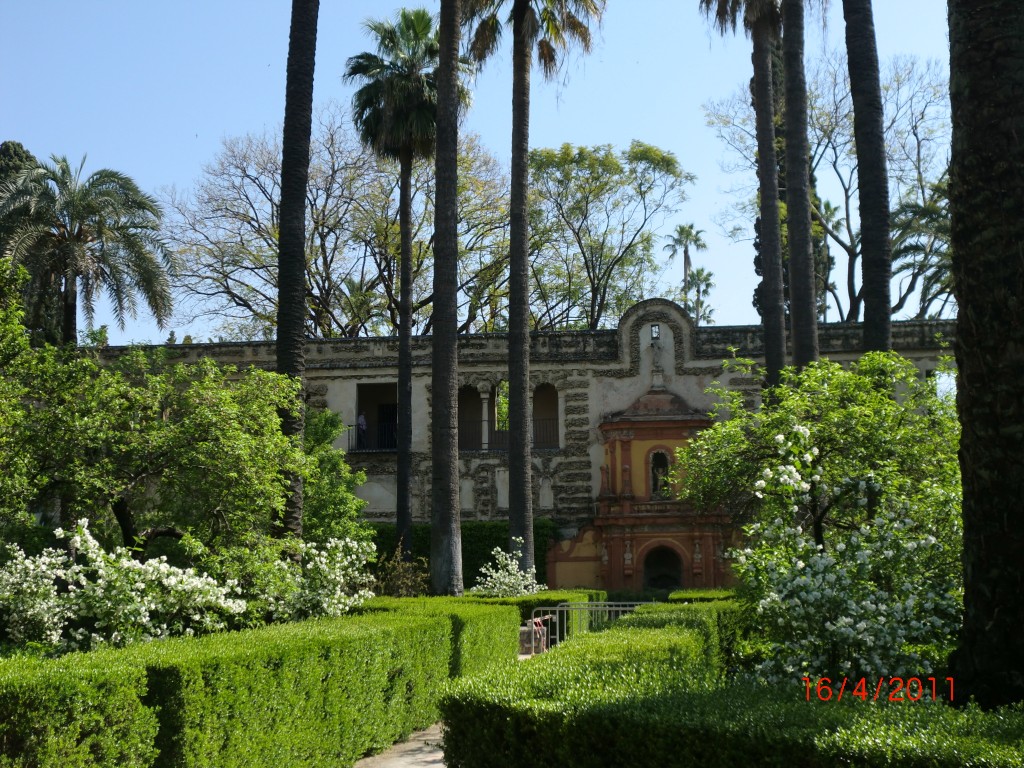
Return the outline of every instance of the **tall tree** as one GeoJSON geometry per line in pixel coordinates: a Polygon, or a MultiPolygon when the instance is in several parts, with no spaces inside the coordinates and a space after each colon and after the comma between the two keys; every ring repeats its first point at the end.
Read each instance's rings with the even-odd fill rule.
{"type": "Polygon", "coordinates": [[[753,96],[756,126],[760,218],[758,232],[763,280],[758,289],[758,305],[761,311],[764,330],[765,380],[768,386],[778,385],[785,362],[786,346],[778,189],[778,172],[775,147],[772,77],[772,46],[779,29],[779,11],[776,0],[700,0],[700,7],[723,33],[730,28],[734,29],[741,20],[753,43],[753,96]]]}
{"type": "Polygon", "coordinates": [[[1024,177],[1020,172],[1024,158],[1024,8],[1017,0],[949,0],[951,95],[953,134],[950,197],[952,212],[952,263],[959,310],[955,348],[958,371],[958,406],[962,429],[960,457],[963,485],[964,561],[964,623],[954,665],[959,700],[973,697],[985,708],[1024,700],[1024,569],[1021,563],[1024,541],[1024,392],[1019,381],[1024,364],[1024,264],[1020,253],[1024,235],[1024,177]]]}
{"type": "Polygon", "coordinates": [[[504,6],[511,5],[506,23],[512,27],[512,134],[510,224],[509,340],[510,426],[509,445],[510,537],[523,539],[519,566],[526,571],[535,565],[532,518],[532,504],[529,354],[530,287],[529,282],[529,133],[531,65],[534,49],[544,77],[551,77],[557,72],[560,52],[575,42],[584,51],[589,51],[591,39],[589,24],[601,20],[606,0],[467,0],[467,22],[475,25],[470,46],[470,55],[481,63],[494,52],[503,29],[499,13],[504,6]]]}
{"type": "Polygon", "coordinates": [[[0,227],[4,228],[7,253],[30,272],[34,304],[59,304],[62,321],[60,339],[64,344],[76,344],[79,294],[87,321],[92,323],[97,293],[106,291],[119,324],[123,329],[126,316],[136,317],[140,295],[162,328],[170,317],[172,303],[168,274],[171,262],[160,233],[161,209],[155,199],[141,191],[132,179],[116,171],[104,168],[83,179],[84,161],[75,169],[65,157],[54,156],[51,163],[41,162],[24,167],[12,180],[0,185],[0,227]]]}
{"type": "Polygon", "coordinates": [[[696,251],[707,251],[707,245],[702,237],[704,231],[696,228],[693,224],[677,225],[675,231],[667,237],[667,242],[663,249],[669,252],[670,258],[674,258],[681,249],[684,257],[684,271],[683,290],[685,294],[689,291],[690,275],[692,269],[691,246],[696,251]]]}
{"type": "MultiPolygon", "coordinates": [[[[564,263],[565,283],[547,289],[548,300],[562,294],[582,316],[582,327],[595,331],[608,313],[618,317],[625,309],[648,295],[661,271],[653,254],[654,236],[651,230],[685,199],[684,186],[695,178],[681,168],[674,154],[634,139],[629,148],[616,153],[610,145],[578,148],[566,143],[558,149],[531,150],[529,164],[532,185],[531,218],[544,232],[546,242],[534,246],[540,253],[530,260],[535,275],[554,258],[564,263]],[[570,290],[573,279],[582,290],[570,290]]],[[[559,281],[559,274],[542,276],[559,281]]]]}
{"type": "Polygon", "coordinates": [[[808,98],[804,65],[804,0],[782,0],[785,113],[786,200],[789,255],[789,281],[792,348],[794,365],[801,367],[818,360],[817,301],[815,265],[812,249],[810,186],[810,165],[808,139],[808,98]]]}
{"type": "Polygon", "coordinates": [[[889,219],[889,188],[879,67],[871,0],[843,0],[847,51],[854,118],[854,130],[858,167],[864,307],[863,344],[865,350],[891,350],[891,311],[890,286],[892,274],[892,262],[889,219]]]}
{"type": "Polygon", "coordinates": [[[439,60],[437,74],[437,120],[434,261],[434,320],[432,334],[431,423],[432,456],[431,555],[430,559],[431,589],[436,594],[462,595],[463,589],[459,485],[458,422],[457,280],[458,272],[458,159],[460,0],[441,0],[439,26],[439,60]]]}
{"type": "Polygon", "coordinates": [[[680,297],[680,303],[693,320],[695,326],[713,324],[713,309],[708,302],[708,295],[715,286],[713,273],[699,266],[692,271],[689,284],[680,297]]]}
{"type": "MultiPolygon", "coordinates": [[[[278,269],[278,298],[276,366],[278,372],[302,380],[304,376],[306,285],[305,228],[306,193],[309,169],[314,76],[319,0],[292,0],[292,6],[286,76],[286,91],[282,146],[280,223],[278,269]]],[[[277,527],[277,533],[302,536],[303,488],[301,475],[292,472],[289,477],[289,493],[283,517],[277,527]]],[[[282,428],[286,434],[301,440],[304,429],[304,402],[296,410],[282,410],[282,428]]]]}
{"type": "Polygon", "coordinates": [[[348,59],[345,80],[364,82],[353,96],[353,118],[362,142],[380,156],[398,161],[400,181],[399,204],[400,268],[396,523],[402,557],[410,560],[412,520],[410,502],[412,463],[412,323],[413,241],[411,181],[414,159],[432,157],[436,140],[437,94],[435,75],[439,52],[437,35],[431,15],[424,9],[402,9],[395,22],[369,21],[365,26],[377,41],[377,54],[363,53],[348,59]]]}

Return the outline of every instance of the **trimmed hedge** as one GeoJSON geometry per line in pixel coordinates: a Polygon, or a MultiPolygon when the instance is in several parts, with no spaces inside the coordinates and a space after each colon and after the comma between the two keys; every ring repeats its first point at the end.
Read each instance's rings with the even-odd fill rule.
{"type": "Polygon", "coordinates": [[[306,622],[210,636],[194,640],[174,640],[133,647],[124,654],[148,672],[149,692],[143,702],[157,710],[161,726],[155,743],[160,752],[154,765],[183,768],[205,766],[331,766],[350,764],[367,752],[379,750],[434,720],[436,713],[433,693],[447,677],[450,648],[449,623],[440,617],[381,615],[306,622]]]}
{"type": "Polygon", "coordinates": [[[488,606],[472,600],[432,600],[384,602],[360,615],[259,628],[192,639],[180,638],[50,660],[18,658],[0,662],[0,768],[181,767],[311,768],[350,765],[366,753],[379,750],[438,719],[438,696],[450,674],[463,675],[514,664],[518,646],[519,611],[511,606],[488,606]]]}
{"type": "Polygon", "coordinates": [[[89,654],[72,654],[57,660],[10,658],[0,662],[0,766],[8,768],[90,768],[94,766],[140,768],[151,765],[155,754],[154,739],[157,732],[157,717],[141,700],[146,690],[145,670],[127,662],[116,652],[98,652],[89,654]]]}
{"type": "Polygon", "coordinates": [[[617,626],[605,632],[583,636],[529,662],[487,677],[455,682],[442,699],[445,759],[449,768],[529,768],[539,760],[583,768],[659,768],[756,766],[822,768],[833,765],[922,768],[1001,767],[1024,766],[1024,708],[1019,706],[985,714],[973,706],[958,710],[938,703],[807,702],[802,684],[779,688],[735,684],[718,688],[708,685],[700,631],[676,625],[658,629],[617,626]]]}
{"type": "Polygon", "coordinates": [[[705,643],[705,657],[708,665],[720,678],[736,667],[738,658],[738,645],[750,626],[739,603],[731,601],[641,605],[633,613],[619,619],[619,625],[624,627],[647,628],[670,626],[680,626],[690,628],[700,633],[705,643]]]}
{"type": "MultiPolygon", "coordinates": [[[[493,561],[492,552],[495,547],[507,549],[510,535],[508,521],[462,521],[461,526],[463,573],[467,589],[476,585],[481,567],[493,561]]],[[[537,581],[542,584],[546,583],[547,550],[548,542],[558,539],[558,525],[549,518],[535,517],[533,523],[536,558],[537,581]]],[[[391,555],[398,546],[395,523],[372,522],[373,540],[379,555],[391,555]]],[[[412,525],[412,552],[414,557],[430,558],[430,524],[418,523],[412,525]]]]}
{"type": "Polygon", "coordinates": [[[444,617],[450,624],[452,653],[450,659],[449,675],[453,678],[482,672],[496,666],[515,661],[518,653],[519,612],[508,605],[484,605],[474,599],[443,597],[403,598],[376,597],[366,602],[358,610],[361,614],[385,611],[444,617]]]}
{"type": "Polygon", "coordinates": [[[726,600],[732,599],[735,595],[735,591],[730,589],[683,589],[671,592],[667,597],[667,601],[671,603],[689,603],[708,602],[726,600]]]}
{"type": "MultiPolygon", "coordinates": [[[[586,754],[597,765],[603,765],[605,735],[587,727],[585,720],[592,709],[688,685],[705,683],[703,644],[698,633],[679,626],[640,630],[610,629],[604,632],[584,634],[544,655],[488,676],[455,682],[442,698],[441,708],[445,723],[444,743],[446,766],[517,768],[535,765],[539,755],[552,764],[579,765],[586,754]]],[[[634,739],[645,738],[638,730],[630,735],[634,739]]]]}

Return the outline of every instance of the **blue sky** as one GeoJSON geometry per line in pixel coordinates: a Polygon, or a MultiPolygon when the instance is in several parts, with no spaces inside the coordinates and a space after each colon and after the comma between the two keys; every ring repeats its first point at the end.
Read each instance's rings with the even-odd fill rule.
{"type": "MultiPolygon", "coordinates": [[[[129,174],[148,192],[190,187],[226,138],[276,129],[283,117],[285,64],[290,6],[287,0],[184,0],[171,3],[131,0],[7,0],[0,4],[0,28],[6,30],[0,52],[0,140],[17,139],[40,158],[59,153],[75,161],[87,154],[86,172],[107,166],[129,174]]],[[[531,137],[532,147],[608,143],[623,148],[636,138],[674,152],[684,168],[698,176],[681,211],[659,229],[666,236],[677,223],[694,223],[703,230],[710,249],[695,260],[714,272],[717,285],[711,296],[718,325],[758,322],[749,300],[755,283],[750,242],[731,243],[715,226],[716,216],[736,201],[729,190],[746,181],[719,170],[726,151],[704,122],[703,103],[730,95],[750,78],[750,43],[742,36],[719,37],[699,13],[697,0],[611,0],[589,56],[572,55],[556,83],[533,78],[531,137]]],[[[373,47],[361,24],[367,18],[392,17],[403,4],[384,0],[321,0],[315,101],[349,101],[352,89],[339,80],[347,57],[373,47]]],[[[911,54],[949,66],[945,0],[881,0],[873,4],[880,55],[911,54]]],[[[507,163],[510,142],[511,67],[507,55],[489,63],[474,85],[474,103],[465,125],[497,156],[507,163]]],[[[809,15],[808,58],[819,55],[826,39],[833,48],[843,45],[841,0],[832,0],[823,23],[820,12],[809,15]]],[[[111,342],[160,341],[167,336],[144,314],[120,332],[102,306],[96,323],[110,323],[111,342]]],[[[201,340],[205,330],[172,324],[179,338],[191,330],[201,340]]],[[[436,13],[437,1],[421,3],[436,13]]]]}

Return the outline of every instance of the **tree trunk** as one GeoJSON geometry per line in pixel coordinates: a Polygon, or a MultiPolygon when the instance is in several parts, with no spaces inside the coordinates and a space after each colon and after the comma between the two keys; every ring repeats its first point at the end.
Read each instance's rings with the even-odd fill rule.
{"type": "MultiPolygon", "coordinates": [[[[278,372],[302,380],[304,374],[305,314],[306,300],[305,215],[310,149],[313,89],[319,0],[293,0],[286,77],[286,97],[282,149],[278,276],[278,301],[276,367],[278,372]]],[[[288,476],[289,492],[283,519],[275,522],[275,531],[279,536],[287,533],[302,537],[303,488],[301,475],[288,476]]],[[[295,411],[282,413],[282,428],[286,435],[302,438],[304,426],[304,405],[301,393],[295,411]]]]}
{"type": "Polygon", "coordinates": [[[77,273],[65,274],[62,295],[62,344],[77,345],[77,273]]]}
{"type": "Polygon", "coordinates": [[[511,161],[510,236],[509,333],[509,505],[510,537],[523,539],[520,567],[525,570],[534,566],[533,515],[532,506],[529,353],[529,288],[528,171],[530,96],[530,78],[532,43],[527,27],[530,4],[529,0],[515,0],[512,11],[513,37],[512,152],[511,161]]]}
{"type": "Polygon", "coordinates": [[[774,140],[771,57],[772,28],[767,20],[756,20],[751,31],[753,43],[754,100],[758,154],[757,158],[760,205],[760,237],[763,278],[760,295],[764,330],[765,382],[768,386],[776,386],[780,380],[780,373],[785,364],[786,347],[778,192],[778,174],[774,140]]]}
{"type": "Polygon", "coordinates": [[[410,491],[412,467],[412,352],[411,347],[412,325],[412,248],[411,193],[412,153],[409,149],[402,151],[400,161],[400,185],[399,218],[401,245],[399,316],[397,476],[396,524],[402,558],[408,562],[412,557],[411,543],[412,520],[410,505],[410,491]]]}
{"type": "Polygon", "coordinates": [[[960,459],[963,482],[964,558],[964,621],[959,648],[953,660],[957,700],[966,702],[971,695],[985,708],[1024,700],[1024,569],[1021,558],[1024,548],[1024,393],[1021,383],[1024,368],[1024,264],[1020,247],[1024,240],[1024,97],[1024,6],[1017,0],[949,0],[951,96],[953,131],[950,185],[952,264],[958,310],[955,350],[958,370],[958,407],[962,429],[960,459]]]}
{"type": "Polygon", "coordinates": [[[891,350],[891,308],[890,287],[892,275],[888,182],[879,68],[871,0],[843,0],[851,96],[854,113],[854,134],[858,167],[859,214],[861,223],[862,289],[864,304],[863,345],[865,350],[891,350]]]}
{"type": "Polygon", "coordinates": [[[783,52],[785,80],[786,201],[787,205],[791,329],[794,365],[802,367],[819,359],[814,259],[812,255],[809,152],[807,132],[807,92],[804,68],[804,0],[783,0],[783,52]]]}
{"type": "Polygon", "coordinates": [[[461,595],[463,591],[459,492],[457,315],[456,298],[458,251],[457,226],[458,61],[460,36],[460,0],[440,0],[437,126],[433,302],[431,418],[432,422],[431,590],[436,594],[461,595]]]}

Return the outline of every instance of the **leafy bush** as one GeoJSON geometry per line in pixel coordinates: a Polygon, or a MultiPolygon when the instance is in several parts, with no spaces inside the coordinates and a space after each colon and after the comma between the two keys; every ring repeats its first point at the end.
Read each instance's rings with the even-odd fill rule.
{"type": "Polygon", "coordinates": [[[157,719],[153,710],[141,703],[147,689],[146,675],[141,667],[127,663],[120,653],[111,651],[89,654],[73,654],[56,661],[20,658],[0,661],[0,768],[148,768],[155,757],[154,739],[157,731],[157,719]]]}
{"type": "MultiPolygon", "coordinates": [[[[475,586],[480,569],[488,562],[495,547],[504,548],[508,545],[510,534],[508,521],[488,521],[470,520],[462,522],[461,529],[463,569],[467,588],[475,586]]],[[[558,538],[558,525],[549,518],[535,517],[533,524],[537,573],[537,581],[542,584],[546,583],[546,571],[547,561],[545,555],[548,543],[558,538]]],[[[373,537],[379,553],[393,552],[397,545],[396,527],[394,523],[373,522],[368,525],[374,530],[373,537]]],[[[411,540],[413,557],[430,558],[430,525],[425,523],[413,524],[411,540]]]]}
{"type": "Polygon", "coordinates": [[[376,594],[393,597],[416,597],[428,595],[429,590],[429,564],[426,558],[418,557],[407,561],[403,559],[400,547],[396,547],[392,554],[378,559],[374,577],[374,590],[376,594]]]}
{"type": "Polygon", "coordinates": [[[848,368],[824,361],[786,374],[783,385],[766,392],[760,409],[746,409],[740,394],[719,389],[718,421],[680,451],[676,467],[687,499],[701,508],[724,503],[749,520],[747,548],[737,555],[736,568],[741,581],[740,597],[758,614],[766,643],[760,673],[768,679],[916,674],[929,672],[931,660],[919,652],[922,645],[950,647],[958,627],[962,587],[960,481],[957,453],[959,430],[953,399],[938,393],[934,379],[922,379],[913,364],[893,354],[869,353],[848,368]]]}
{"type": "Polygon", "coordinates": [[[0,608],[6,641],[19,646],[34,642],[62,651],[87,649],[106,643],[121,646],[135,641],[162,638],[177,634],[198,634],[225,629],[228,616],[244,611],[245,602],[232,597],[233,585],[221,586],[208,576],[170,566],[163,558],[140,563],[122,548],[108,554],[90,534],[87,520],[81,520],[73,534],[58,531],[58,538],[66,538],[76,557],[52,549],[31,558],[16,550],[0,571],[0,608]]]}
{"type": "Polygon", "coordinates": [[[473,595],[495,597],[516,597],[532,594],[541,591],[542,587],[536,582],[536,568],[531,566],[526,572],[520,569],[519,562],[522,556],[523,538],[516,537],[512,541],[512,552],[508,553],[496,546],[492,551],[493,562],[482,566],[476,585],[469,590],[473,595]]]}
{"type": "Polygon", "coordinates": [[[452,678],[478,673],[515,662],[518,652],[519,611],[507,604],[503,605],[483,604],[494,602],[445,597],[419,598],[390,598],[378,597],[368,601],[359,609],[360,613],[383,611],[445,617],[450,622],[452,651],[449,674],[452,678]]]}
{"type": "Polygon", "coordinates": [[[261,618],[285,620],[315,616],[338,616],[372,595],[366,587],[370,578],[365,571],[366,558],[373,553],[371,543],[333,540],[324,545],[296,544],[303,555],[301,563],[279,558],[268,564],[256,551],[253,563],[222,557],[211,562],[224,566],[221,576],[235,568],[259,576],[244,585],[253,592],[244,593],[238,583],[228,577],[222,585],[208,575],[169,565],[163,557],[139,562],[121,547],[108,554],[93,537],[83,518],[73,533],[58,532],[59,537],[67,539],[74,556],[52,549],[31,558],[15,548],[0,572],[0,640],[17,648],[36,643],[53,651],[85,650],[103,644],[120,645],[178,635],[204,634],[225,629],[236,616],[244,623],[259,623],[261,618]],[[249,594],[253,596],[263,615],[246,614],[249,594]]]}

